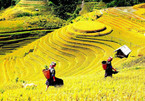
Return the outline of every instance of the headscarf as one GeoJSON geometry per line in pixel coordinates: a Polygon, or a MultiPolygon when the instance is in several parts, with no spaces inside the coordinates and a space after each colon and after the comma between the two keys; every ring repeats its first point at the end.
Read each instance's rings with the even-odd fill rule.
{"type": "Polygon", "coordinates": [[[54,68],[56,66],[56,62],[52,62],[50,65],[50,68],[54,68]]]}
{"type": "Polygon", "coordinates": [[[109,62],[113,60],[114,59],[110,56],[107,61],[109,62]]]}

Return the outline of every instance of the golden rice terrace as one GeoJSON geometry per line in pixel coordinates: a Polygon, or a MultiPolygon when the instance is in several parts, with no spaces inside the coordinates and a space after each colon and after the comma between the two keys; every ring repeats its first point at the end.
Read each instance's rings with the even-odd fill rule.
{"type": "Polygon", "coordinates": [[[20,48],[0,58],[0,100],[9,101],[17,100],[24,101],[22,100],[35,101],[39,100],[42,101],[105,101],[120,101],[124,100],[139,101],[145,101],[145,79],[143,75],[145,74],[145,19],[143,15],[139,15],[132,11],[140,9],[128,8],[115,8],[109,8],[101,10],[96,10],[93,12],[85,14],[77,18],[70,24],[56,30],[31,43],[26,46],[20,48]],[[45,82],[46,80],[42,72],[45,65],[49,65],[53,60],[57,64],[55,68],[56,72],[56,77],[63,79],[64,85],[60,87],[54,87],[50,86],[47,92],[45,92],[45,82]],[[109,56],[114,56],[112,63],[113,67],[119,71],[119,73],[114,75],[113,74],[113,78],[109,78],[104,79],[104,71],[102,68],[101,63],[103,60],[107,60],[109,56]],[[122,59],[115,57],[115,52],[113,51],[123,45],[127,45],[132,51],[128,58],[122,58],[122,59]],[[23,88],[21,83],[24,81],[28,83],[33,83],[37,85],[37,87],[33,87],[23,88]]]}

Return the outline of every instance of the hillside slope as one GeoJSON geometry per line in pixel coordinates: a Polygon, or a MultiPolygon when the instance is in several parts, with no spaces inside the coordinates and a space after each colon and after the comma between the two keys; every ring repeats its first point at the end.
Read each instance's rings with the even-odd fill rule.
{"type": "Polygon", "coordinates": [[[144,54],[145,50],[145,35],[144,37],[145,29],[145,23],[143,19],[139,18],[137,14],[125,12],[120,8],[109,8],[105,9],[88,13],[74,20],[74,23],[63,27],[53,32],[48,34],[24,47],[17,50],[12,53],[5,56],[0,59],[1,72],[0,77],[1,90],[0,97],[1,100],[43,100],[50,101],[54,100],[58,101],[62,100],[81,100],[85,101],[100,100],[106,100],[110,101],[115,100],[137,100],[144,101],[145,95],[144,91],[145,87],[145,80],[144,76],[142,76],[145,72],[145,66],[144,62],[145,58],[144,54]],[[115,68],[120,72],[112,77],[114,78],[108,78],[104,79],[104,71],[101,66],[101,61],[106,60],[110,56],[114,56],[114,50],[123,45],[126,44],[132,51],[128,58],[114,58],[112,63],[114,68],[115,68]],[[56,71],[56,77],[60,78],[64,80],[64,86],[60,87],[50,87],[48,91],[49,92],[45,92],[45,78],[42,71],[45,65],[49,65],[53,61],[57,62],[56,71]],[[37,84],[37,87],[29,87],[25,89],[21,87],[23,81],[29,83],[33,83],[37,84]]]}
{"type": "Polygon", "coordinates": [[[42,0],[20,0],[20,1],[16,6],[12,6],[4,10],[1,10],[0,13],[0,45],[2,49],[0,51],[0,55],[4,55],[13,51],[13,50],[32,42],[37,39],[58,28],[63,26],[66,22],[66,21],[59,18],[54,15],[52,10],[51,6],[48,6],[47,3],[42,0]]]}

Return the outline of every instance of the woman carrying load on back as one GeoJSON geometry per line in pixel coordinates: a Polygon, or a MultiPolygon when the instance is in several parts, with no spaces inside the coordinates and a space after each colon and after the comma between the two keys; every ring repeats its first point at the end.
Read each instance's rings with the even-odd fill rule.
{"type": "Polygon", "coordinates": [[[110,76],[111,78],[113,73],[114,74],[118,73],[118,71],[115,71],[117,70],[113,68],[111,62],[113,59],[112,57],[109,57],[106,63],[107,63],[107,67],[105,71],[105,77],[110,76]],[[114,71],[113,72],[113,70],[114,70],[114,71]]]}
{"type": "Polygon", "coordinates": [[[46,81],[46,92],[48,88],[53,82],[55,82],[56,81],[55,76],[55,71],[54,66],[55,68],[56,64],[55,62],[52,62],[49,67],[48,69],[48,66],[45,66],[46,69],[43,70],[43,72],[47,80],[46,81]]]}

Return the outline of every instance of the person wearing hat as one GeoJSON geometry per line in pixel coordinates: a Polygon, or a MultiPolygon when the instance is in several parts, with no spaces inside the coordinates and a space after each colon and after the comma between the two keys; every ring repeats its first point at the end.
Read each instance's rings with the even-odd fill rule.
{"type": "Polygon", "coordinates": [[[113,68],[111,62],[113,59],[112,57],[109,57],[107,61],[107,67],[105,71],[105,77],[109,76],[112,77],[112,74],[115,74],[119,72],[115,71],[117,70],[113,68]],[[113,72],[113,70],[114,70],[114,71],[113,72]]]}
{"type": "Polygon", "coordinates": [[[56,81],[55,76],[55,71],[54,66],[55,68],[56,64],[55,62],[52,62],[49,67],[49,70],[47,66],[46,65],[46,70],[47,68],[50,72],[50,78],[46,80],[46,86],[47,84],[46,88],[46,92],[49,86],[50,85],[54,82],[56,81]]]}

